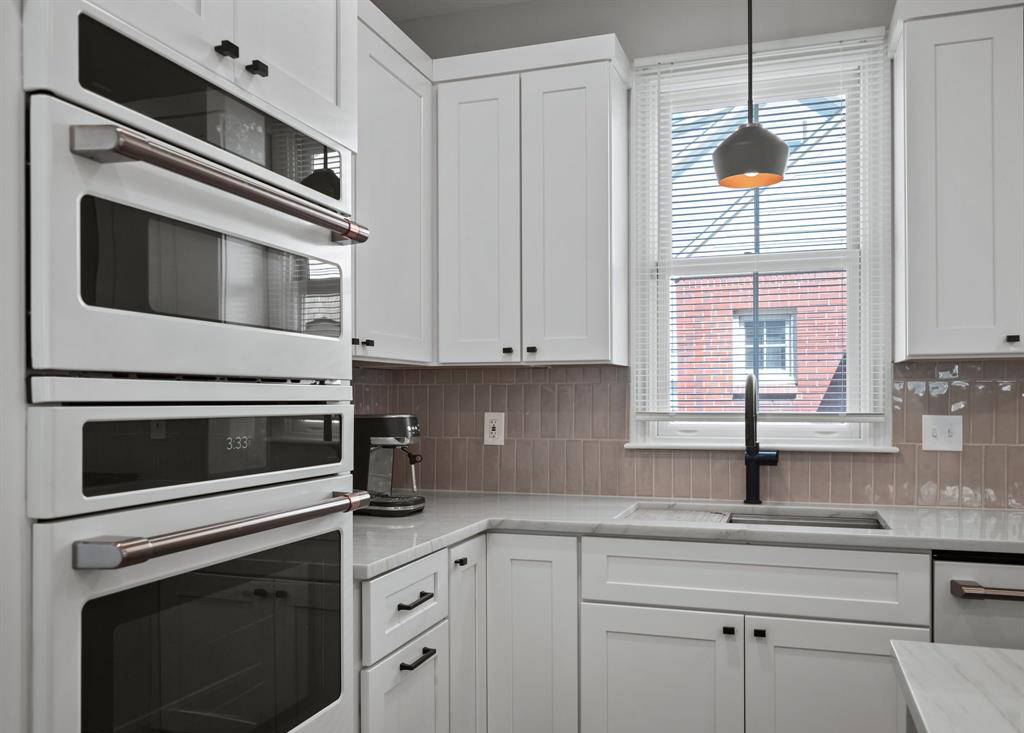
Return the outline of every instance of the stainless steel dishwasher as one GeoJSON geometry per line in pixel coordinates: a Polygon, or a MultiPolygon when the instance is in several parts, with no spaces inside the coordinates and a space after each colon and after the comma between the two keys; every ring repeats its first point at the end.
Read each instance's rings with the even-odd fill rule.
{"type": "Polygon", "coordinates": [[[935,554],[933,585],[933,629],[935,642],[1006,648],[1024,649],[1024,556],[977,553],[940,553],[935,554]]]}

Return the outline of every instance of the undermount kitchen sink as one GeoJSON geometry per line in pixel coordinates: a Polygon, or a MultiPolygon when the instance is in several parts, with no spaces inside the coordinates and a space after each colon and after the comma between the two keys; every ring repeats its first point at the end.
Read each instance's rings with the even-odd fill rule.
{"type": "Polygon", "coordinates": [[[889,529],[876,511],[841,511],[825,509],[791,509],[781,510],[775,507],[750,507],[740,511],[731,511],[728,507],[692,505],[670,502],[637,503],[620,514],[617,518],[656,522],[726,523],[748,525],[784,526],[820,528],[837,528],[881,530],[889,529]]]}

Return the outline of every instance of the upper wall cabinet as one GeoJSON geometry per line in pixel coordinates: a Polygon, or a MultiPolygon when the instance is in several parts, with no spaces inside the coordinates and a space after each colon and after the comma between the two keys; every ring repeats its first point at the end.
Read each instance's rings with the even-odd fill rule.
{"type": "Polygon", "coordinates": [[[520,287],[520,170],[519,75],[504,75],[442,84],[438,89],[438,302],[439,360],[444,363],[519,361],[521,352],[520,287]]]}
{"type": "Polygon", "coordinates": [[[438,93],[439,360],[443,363],[558,362],[627,363],[627,168],[626,86],[612,61],[596,61],[439,84],[438,93]]]}
{"type": "Polygon", "coordinates": [[[360,148],[356,171],[356,207],[359,220],[369,226],[373,235],[367,246],[355,248],[355,320],[353,350],[355,358],[424,363],[434,360],[434,185],[433,92],[430,80],[362,21],[359,32],[359,108],[360,148]]]}
{"type": "Polygon", "coordinates": [[[1024,80],[1024,8],[1014,7],[952,16],[924,18],[906,22],[894,56],[895,185],[895,359],[1024,355],[1024,80]]]}
{"type": "Polygon", "coordinates": [[[277,110],[352,150],[356,150],[356,38],[357,4],[351,0],[192,0],[188,2],[139,2],[135,0],[96,0],[92,3],[227,80],[277,110]]]}

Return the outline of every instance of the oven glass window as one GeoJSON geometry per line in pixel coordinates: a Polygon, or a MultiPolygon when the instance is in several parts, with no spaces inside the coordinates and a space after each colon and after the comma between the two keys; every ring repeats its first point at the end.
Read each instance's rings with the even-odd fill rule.
{"type": "Polygon", "coordinates": [[[342,456],[341,416],[336,414],[313,414],[297,416],[254,416],[153,420],[88,421],[83,427],[83,490],[85,496],[97,496],[246,475],[259,474],[339,463],[342,456]]]}
{"type": "Polygon", "coordinates": [[[81,297],[88,305],[122,310],[338,338],[341,333],[342,306],[341,271],[339,265],[283,251],[88,195],[80,201],[81,297]]]}
{"type": "Polygon", "coordinates": [[[82,13],[79,17],[79,82],[83,88],[189,135],[203,140],[335,199],[341,199],[341,157],[338,150],[330,148],[232,96],[145,47],[125,37],[82,13]]]}
{"type": "Polygon", "coordinates": [[[81,733],[286,733],[339,698],[341,689],[340,533],[333,532],[88,601],[82,610],[81,733]]]}

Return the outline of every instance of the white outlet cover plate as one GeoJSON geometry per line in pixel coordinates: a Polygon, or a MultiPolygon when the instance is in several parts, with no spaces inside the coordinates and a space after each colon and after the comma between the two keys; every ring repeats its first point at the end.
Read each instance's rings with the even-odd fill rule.
{"type": "Polygon", "coordinates": [[[923,415],[922,420],[922,449],[926,451],[947,451],[960,452],[963,448],[963,416],[951,416],[923,415]]]}
{"type": "Polygon", "coordinates": [[[505,413],[501,412],[484,412],[484,445],[504,445],[505,441],[505,413]]]}

